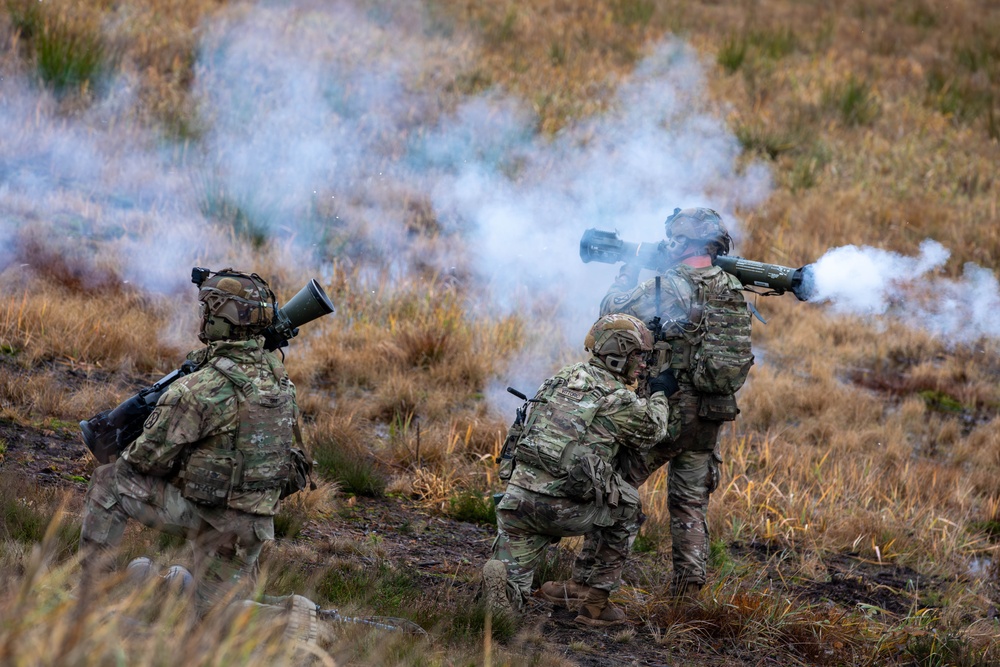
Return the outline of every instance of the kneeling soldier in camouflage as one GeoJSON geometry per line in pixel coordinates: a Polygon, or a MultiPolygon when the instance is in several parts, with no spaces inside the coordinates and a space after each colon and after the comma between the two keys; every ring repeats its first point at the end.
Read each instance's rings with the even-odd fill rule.
{"type": "Polygon", "coordinates": [[[261,277],[226,269],[207,278],[199,287],[203,318],[199,339],[208,346],[189,355],[199,369],[171,384],[144,425],[143,434],[123,452],[120,458],[95,470],[87,493],[82,523],[81,546],[87,571],[107,565],[107,553],[119,545],[129,518],[154,528],[192,540],[196,557],[196,605],[201,614],[226,597],[232,587],[250,580],[264,542],[274,538],[273,518],[293,473],[291,448],[300,440],[295,389],[278,357],[264,349],[261,334],[273,319],[276,305],[273,294],[261,277]]]}
{"type": "Polygon", "coordinates": [[[498,533],[493,549],[493,558],[484,565],[483,578],[487,602],[494,611],[510,612],[521,608],[531,591],[533,572],[545,555],[548,545],[562,537],[594,533],[599,537],[598,564],[586,590],[577,621],[592,626],[606,626],[624,621],[624,611],[608,603],[609,593],[619,586],[622,568],[639,529],[639,497],[636,488],[625,482],[611,465],[620,447],[647,448],[667,436],[669,417],[668,396],[676,390],[676,383],[669,371],[651,380],[649,400],[636,397],[634,383],[644,368],[654,340],[644,323],[629,315],[613,314],[600,318],[591,328],[584,345],[594,355],[589,361],[568,366],[542,384],[533,400],[512,456],[513,470],[501,470],[501,477],[510,479],[504,496],[497,506],[498,533]]]}

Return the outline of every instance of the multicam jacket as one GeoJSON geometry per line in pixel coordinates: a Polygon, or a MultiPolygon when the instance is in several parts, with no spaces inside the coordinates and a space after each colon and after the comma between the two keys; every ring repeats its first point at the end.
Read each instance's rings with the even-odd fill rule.
{"type": "Polygon", "coordinates": [[[197,460],[212,479],[219,479],[219,489],[210,489],[215,499],[187,496],[194,500],[260,515],[274,515],[277,511],[280,489],[289,473],[290,448],[299,440],[298,416],[294,387],[276,356],[264,350],[260,338],[243,341],[218,341],[188,356],[199,363],[199,370],[174,382],[161,397],[145,425],[143,434],[123,452],[122,457],[141,473],[169,478],[183,491],[197,460]],[[230,455],[208,459],[215,468],[205,466],[206,456],[216,453],[230,455]],[[239,387],[233,377],[245,385],[239,387]]]}
{"type": "Polygon", "coordinates": [[[571,474],[572,462],[579,459],[581,454],[595,454],[611,475],[611,464],[620,447],[647,449],[667,435],[670,410],[665,396],[660,392],[647,399],[639,398],[633,390],[603,366],[601,361],[596,358],[588,362],[575,364],[564,368],[540,387],[525,423],[524,433],[519,440],[515,452],[516,465],[509,484],[544,495],[586,499],[581,493],[568,491],[567,485],[572,483],[571,474]]]}
{"type": "MultiPolygon", "coordinates": [[[[750,314],[740,290],[744,287],[737,278],[717,267],[695,268],[682,263],[666,271],[660,279],[660,295],[656,295],[656,279],[648,280],[633,288],[626,288],[617,283],[613,284],[601,302],[601,315],[612,313],[624,313],[634,316],[647,323],[659,314],[663,326],[663,331],[669,342],[669,365],[683,388],[694,385],[692,374],[697,365],[694,357],[703,338],[702,316],[705,306],[704,299],[706,295],[718,296],[736,303],[736,327],[727,330],[727,335],[740,339],[733,341],[713,341],[717,349],[734,342],[748,354],[750,343],[750,314]]],[[[747,371],[752,360],[750,356],[743,371],[747,371]]]]}

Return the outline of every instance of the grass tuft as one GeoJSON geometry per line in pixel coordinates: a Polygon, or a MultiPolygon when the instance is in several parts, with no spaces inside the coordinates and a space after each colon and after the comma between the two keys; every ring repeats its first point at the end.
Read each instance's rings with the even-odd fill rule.
{"type": "Polygon", "coordinates": [[[647,26],[650,22],[656,10],[656,6],[653,0],[613,0],[611,6],[613,15],[615,21],[623,25],[630,26],[647,26]]]}
{"type": "Polygon", "coordinates": [[[496,508],[491,495],[486,495],[470,490],[463,490],[449,499],[449,515],[457,520],[483,524],[496,525],[496,508]]]}
{"type": "Polygon", "coordinates": [[[775,160],[781,155],[792,151],[800,145],[800,138],[787,128],[774,130],[759,124],[739,125],[735,131],[737,139],[745,152],[761,154],[771,160],[775,160]]]}
{"type": "Polygon", "coordinates": [[[748,50],[748,44],[747,40],[744,36],[736,34],[730,34],[725,39],[717,54],[716,61],[727,73],[732,74],[736,72],[742,66],[746,59],[748,50]]]}
{"type": "Polygon", "coordinates": [[[45,25],[35,39],[37,65],[39,74],[44,81],[53,87],[57,93],[63,93],[71,89],[93,90],[109,68],[108,51],[100,35],[84,27],[54,23],[45,25]]]}
{"type": "Polygon", "coordinates": [[[51,544],[54,556],[65,559],[76,551],[79,539],[80,524],[64,515],[60,522],[53,523],[52,519],[61,504],[60,498],[55,490],[37,486],[12,472],[0,469],[0,541],[13,541],[30,547],[42,543],[51,524],[55,529],[54,540],[51,544]]]}
{"type": "Polygon", "coordinates": [[[318,465],[319,472],[338,483],[339,487],[346,493],[372,497],[382,497],[385,493],[387,479],[379,470],[375,461],[363,453],[341,445],[333,441],[315,443],[313,450],[313,455],[318,465]]]}
{"type": "Polygon", "coordinates": [[[269,224],[266,216],[256,210],[251,202],[237,200],[223,189],[211,188],[200,202],[200,210],[205,217],[215,222],[224,228],[230,229],[236,238],[249,242],[255,249],[262,249],[266,244],[269,237],[269,224]]]}
{"type": "Polygon", "coordinates": [[[879,114],[880,106],[877,98],[873,92],[871,84],[864,80],[851,75],[845,82],[826,92],[826,104],[838,112],[842,122],[850,127],[870,124],[879,114]]]}

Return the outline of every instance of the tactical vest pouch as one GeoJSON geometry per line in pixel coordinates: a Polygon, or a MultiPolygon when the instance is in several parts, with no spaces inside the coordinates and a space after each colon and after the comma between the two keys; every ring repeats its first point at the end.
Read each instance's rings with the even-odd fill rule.
{"type": "Polygon", "coordinates": [[[702,334],[701,343],[693,355],[691,371],[692,383],[697,391],[707,394],[733,394],[741,388],[755,359],[751,351],[751,316],[745,300],[738,292],[732,292],[707,296],[703,307],[702,334]]]}
{"type": "Polygon", "coordinates": [[[181,494],[188,499],[201,504],[213,507],[226,505],[231,490],[241,475],[244,459],[238,450],[198,449],[193,451],[178,477],[181,494]]]}
{"type": "Polygon", "coordinates": [[[641,506],[641,502],[638,489],[624,480],[624,478],[617,472],[612,474],[609,480],[609,487],[617,498],[617,503],[612,506],[612,518],[617,519],[628,519],[638,514],[641,506]]]}
{"type": "Polygon", "coordinates": [[[698,397],[698,416],[703,419],[722,422],[735,420],[739,412],[735,396],[731,395],[723,395],[703,394],[698,397]]]}
{"type": "Polygon", "coordinates": [[[609,475],[605,461],[595,454],[590,453],[579,457],[574,465],[568,470],[563,488],[566,497],[581,502],[596,501],[598,505],[606,505],[608,500],[605,489],[609,475]]]}

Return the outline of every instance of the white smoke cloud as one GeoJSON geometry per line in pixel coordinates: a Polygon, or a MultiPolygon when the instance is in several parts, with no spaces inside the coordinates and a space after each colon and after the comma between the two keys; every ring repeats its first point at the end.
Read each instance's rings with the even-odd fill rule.
{"type": "Polygon", "coordinates": [[[631,240],[659,240],[663,221],[674,206],[709,205],[723,212],[739,238],[733,208],[760,204],[771,190],[767,167],[754,163],[737,172],[739,145],[718,112],[703,103],[704,71],[694,51],[678,40],[660,45],[620,87],[608,114],[566,129],[554,138],[539,136],[536,118],[523,102],[494,89],[451,108],[427,82],[430,68],[443,83],[466,67],[461,56],[449,56],[449,44],[413,28],[413,13],[400,8],[376,16],[340,2],[327,8],[306,4],[300,12],[283,6],[261,6],[209,27],[198,70],[198,88],[212,127],[206,139],[204,167],[224,196],[276,232],[276,221],[298,220],[297,232],[319,238],[329,234],[364,235],[366,243],[352,247],[351,258],[359,261],[414,257],[406,223],[408,203],[429,200],[443,236],[430,255],[422,244],[420,263],[477,277],[475,308],[495,313],[544,303],[557,329],[575,348],[597,314],[598,303],[617,269],[580,262],[579,239],[588,227],[616,229],[631,240]]]}
{"type": "MultiPolygon", "coordinates": [[[[46,225],[53,246],[67,251],[84,247],[116,257],[122,278],[156,293],[187,288],[191,265],[244,264],[244,250],[216,219],[238,219],[252,231],[282,243],[295,266],[321,276],[331,256],[360,264],[372,281],[407,281],[416,265],[470,278],[471,315],[526,309],[542,313],[562,339],[511,362],[512,382],[527,392],[548,374],[565,344],[577,349],[617,268],[579,260],[579,239],[588,227],[617,230],[630,241],[655,241],[663,236],[662,222],[674,207],[709,206],[721,212],[738,243],[741,235],[735,209],[760,205],[770,193],[771,178],[766,164],[736,165],[742,148],[723,122],[724,112],[704,98],[705,70],[694,50],[675,38],[659,44],[617,88],[606,114],[571,124],[552,138],[537,134],[537,117],[524,102],[498,89],[460,100],[448,87],[474,64],[475,53],[466,40],[448,38],[429,28],[419,5],[387,6],[378,11],[346,1],[323,3],[304,1],[235,7],[202,28],[194,91],[204,135],[183,151],[164,148],[160,136],[128,122],[134,84],[124,79],[111,85],[113,93],[81,118],[60,117],[52,97],[35,86],[6,79],[0,102],[0,269],[15,258],[18,236],[25,228],[46,225]],[[437,225],[430,236],[410,227],[414,209],[437,225]]],[[[950,281],[935,275],[949,257],[942,245],[927,240],[915,259],[872,248],[833,249],[814,266],[816,297],[836,312],[894,317],[955,340],[998,335],[997,278],[987,270],[970,265],[961,280],[950,281]]]]}
{"type": "Polygon", "coordinates": [[[59,116],[53,96],[26,83],[7,78],[0,101],[0,259],[0,269],[16,259],[18,239],[25,233],[37,229],[49,248],[64,256],[85,256],[90,263],[116,266],[120,278],[156,293],[169,293],[184,284],[193,258],[220,244],[212,230],[191,220],[196,208],[187,190],[188,179],[155,149],[155,138],[123,128],[100,106],[82,118],[70,119],[59,116]]]}
{"type": "MultiPolygon", "coordinates": [[[[567,341],[577,349],[617,268],[580,262],[579,238],[587,227],[617,229],[629,240],[656,240],[662,237],[662,221],[675,206],[708,205],[722,212],[738,240],[740,231],[732,210],[761,203],[771,190],[768,169],[759,163],[736,169],[740,148],[718,111],[703,101],[704,69],[694,51],[677,39],[660,44],[619,86],[607,114],[568,127],[553,138],[537,135],[537,119],[525,103],[498,89],[455,103],[444,89],[471,64],[465,40],[448,40],[425,27],[421,7],[390,7],[377,11],[348,2],[315,3],[304,1],[235,8],[203,27],[194,88],[205,136],[182,152],[163,149],[159,136],[126,123],[132,86],[127,80],[111,85],[115,93],[83,118],[61,118],[52,99],[34,86],[6,84],[0,104],[0,239],[10,249],[20,227],[68,219],[65,247],[86,242],[116,254],[123,278],[155,292],[185,287],[192,264],[229,262],[238,250],[213,218],[237,218],[253,232],[299,247],[294,260],[319,274],[331,251],[404,280],[415,262],[474,278],[475,309],[494,312],[541,305],[567,341]],[[441,230],[434,245],[413,237],[407,221],[414,204],[429,208],[441,230]]],[[[551,371],[543,357],[522,364],[535,379],[551,371]]]]}
{"type": "Polygon", "coordinates": [[[453,154],[437,162],[448,166],[434,187],[434,203],[443,216],[472,222],[470,235],[483,255],[482,269],[501,292],[523,287],[562,294],[568,320],[579,339],[597,313],[597,305],[615,270],[581,263],[578,244],[583,231],[591,227],[618,230],[629,240],[659,240],[663,235],[662,222],[675,206],[704,205],[722,210],[738,234],[732,208],[760,204],[770,191],[770,176],[763,165],[751,165],[741,173],[735,168],[740,146],[719,117],[700,105],[698,93],[704,86],[703,70],[695,54],[681,42],[669,41],[652,53],[619,91],[611,113],[566,130],[552,140],[532,135],[509,116],[495,121],[496,107],[476,99],[444,122],[428,140],[439,152],[442,145],[451,145],[453,154]],[[479,142],[454,142],[454,137],[476,136],[471,127],[479,131],[479,142]],[[507,175],[513,164],[517,176],[507,175]]]}
{"type": "Polygon", "coordinates": [[[1000,337],[1000,290],[996,276],[989,270],[970,263],[965,265],[962,279],[951,279],[934,274],[943,268],[951,252],[935,240],[927,239],[920,244],[920,255],[914,257],[870,247],[844,246],[828,251],[811,267],[812,285],[811,301],[824,302],[835,313],[877,316],[901,321],[911,327],[929,332],[951,342],[966,343],[985,337],[1000,337]]]}

